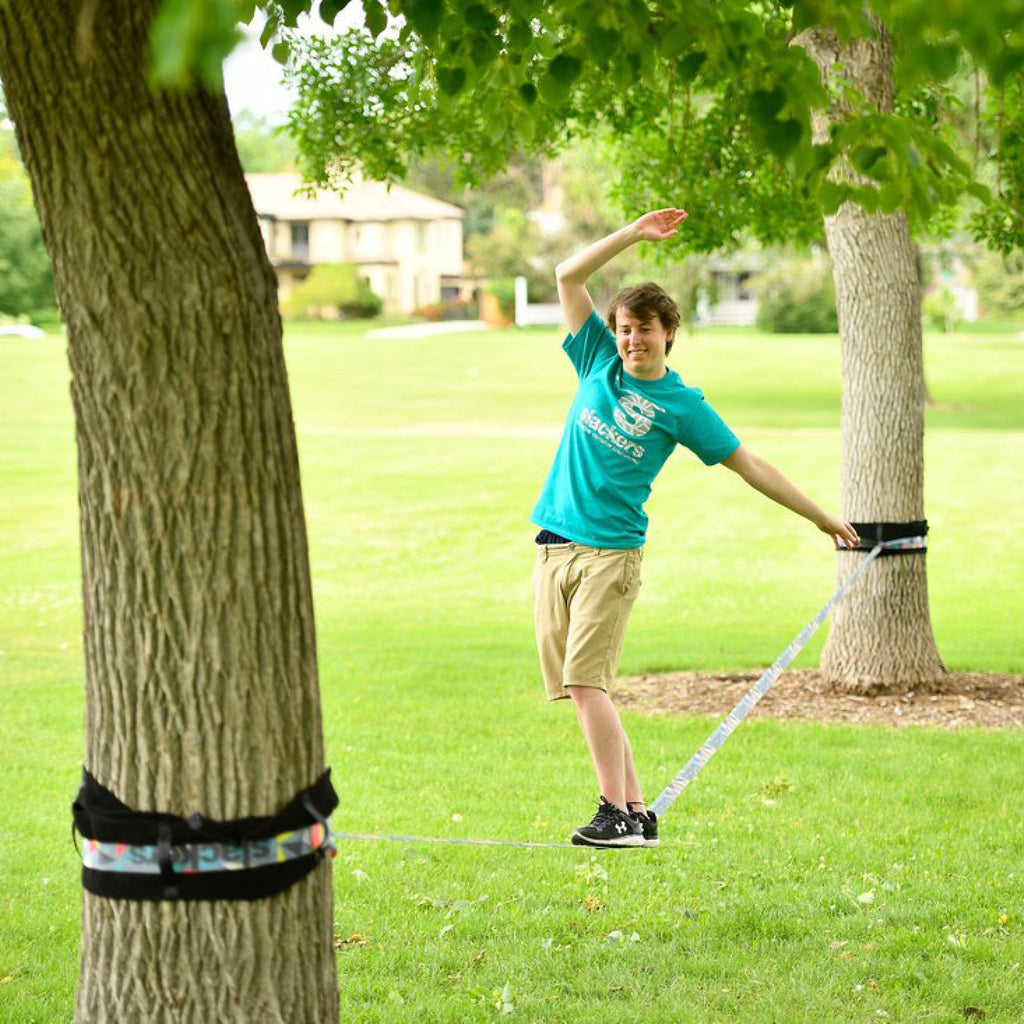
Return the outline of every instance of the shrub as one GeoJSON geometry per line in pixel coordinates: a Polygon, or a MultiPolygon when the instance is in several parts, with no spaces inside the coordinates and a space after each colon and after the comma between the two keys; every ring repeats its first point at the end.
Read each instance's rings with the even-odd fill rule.
{"type": "Polygon", "coordinates": [[[306,278],[294,286],[282,309],[289,318],[367,318],[380,315],[383,303],[362,277],[354,264],[320,264],[314,267],[306,278]]]}
{"type": "Polygon", "coordinates": [[[978,292],[982,315],[1019,320],[1024,310],[1024,254],[1016,253],[1007,256],[983,251],[976,260],[973,269],[973,280],[978,292]]]}
{"type": "Polygon", "coordinates": [[[439,302],[426,304],[414,310],[414,315],[430,321],[444,321],[474,319],[478,316],[477,303],[459,298],[444,299],[439,302]]]}
{"type": "Polygon", "coordinates": [[[925,297],[923,303],[923,319],[927,325],[947,333],[953,332],[962,318],[959,306],[953,293],[947,288],[943,288],[925,297]]]}
{"type": "Polygon", "coordinates": [[[510,322],[515,322],[515,283],[514,278],[509,277],[489,280],[484,290],[497,298],[503,316],[510,322]]]}
{"type": "Polygon", "coordinates": [[[757,327],[772,333],[835,333],[839,328],[831,269],[826,261],[791,259],[783,262],[752,279],[751,284],[759,299],[757,327]]]}

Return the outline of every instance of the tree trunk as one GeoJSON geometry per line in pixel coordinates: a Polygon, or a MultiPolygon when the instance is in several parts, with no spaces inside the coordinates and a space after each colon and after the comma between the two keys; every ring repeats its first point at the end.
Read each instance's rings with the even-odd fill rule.
{"type": "MultiPolygon", "coordinates": [[[[836,290],[842,350],[842,413],[841,516],[855,522],[924,520],[923,468],[924,392],[920,288],[916,252],[904,213],[870,215],[849,201],[824,220],[836,290]]],[[[832,625],[822,656],[822,670],[835,689],[863,694],[942,688],[946,669],[935,645],[928,606],[925,554],[879,558],[834,611],[832,625]]],[[[836,85],[836,60],[868,101],[884,112],[892,111],[892,39],[879,22],[877,38],[841,44],[832,30],[818,27],[795,38],[817,64],[833,98],[831,108],[814,115],[814,142],[827,142],[830,125],[848,113],[836,85]]],[[[845,579],[865,555],[839,551],[836,579],[845,579]]],[[[850,181],[857,175],[847,161],[834,170],[833,177],[850,181]]]]}
{"type": "MultiPolygon", "coordinates": [[[[85,765],[103,785],[134,809],[226,819],[273,814],[324,771],[312,600],[296,446],[283,355],[275,285],[236,152],[226,99],[198,90],[150,94],[145,81],[146,38],[158,0],[8,1],[0,4],[0,73],[37,204],[67,330],[78,453],[85,654],[85,765]]],[[[253,902],[138,902],[83,895],[83,932],[76,1020],[83,1024],[171,1022],[178,1024],[311,1024],[338,1020],[330,860],[280,896],[253,902]]]]}

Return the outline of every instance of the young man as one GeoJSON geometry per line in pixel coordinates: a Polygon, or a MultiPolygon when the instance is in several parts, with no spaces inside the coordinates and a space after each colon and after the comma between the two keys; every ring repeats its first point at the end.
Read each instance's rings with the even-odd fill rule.
{"type": "Polygon", "coordinates": [[[657,816],[647,811],[629,743],[609,694],[620,655],[628,617],[638,592],[647,521],[643,508],[653,481],[677,443],[691,449],[707,466],[723,463],[759,491],[814,523],[838,548],[859,543],[851,524],[828,514],[798,490],[774,466],[745,449],[696,387],[687,386],[665,363],[680,321],[673,300],[654,283],[623,290],[612,302],[606,326],[596,312],[585,285],[590,275],[627,247],[640,240],[661,241],[673,236],[688,213],[672,208],[651,212],[562,262],[556,269],[559,299],[570,331],[563,344],[581,380],[551,469],[531,519],[540,528],[534,577],[536,637],[548,700],[572,699],[592,760],[600,792],[599,809],[592,822],[572,832],[573,844],[606,847],[657,846],[657,816]]]}

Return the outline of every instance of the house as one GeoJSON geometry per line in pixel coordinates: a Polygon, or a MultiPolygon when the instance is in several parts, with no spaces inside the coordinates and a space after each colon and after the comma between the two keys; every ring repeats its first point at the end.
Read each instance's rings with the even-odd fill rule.
{"type": "Polygon", "coordinates": [[[419,307],[458,297],[470,298],[472,283],[464,278],[462,221],[466,212],[461,208],[399,185],[356,178],[344,194],[323,190],[311,197],[295,193],[303,184],[298,174],[247,174],[246,178],[267,251],[278,278],[280,299],[285,300],[293,284],[304,278],[317,263],[354,263],[375,293],[382,299],[385,312],[409,314],[419,307]]]}

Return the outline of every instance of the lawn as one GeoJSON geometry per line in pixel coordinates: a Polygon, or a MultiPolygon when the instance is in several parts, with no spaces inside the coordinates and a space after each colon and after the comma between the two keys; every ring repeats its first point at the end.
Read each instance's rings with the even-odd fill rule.
{"type": "MultiPolygon", "coordinates": [[[[334,865],[342,1021],[407,1022],[631,1020],[758,1024],[901,1021],[962,1022],[981,1008],[988,1022],[1024,1021],[1024,793],[1020,784],[1024,739],[1018,732],[902,730],[759,721],[755,712],[666,816],[661,849],[592,855],[588,850],[493,848],[344,841],[334,865]]],[[[561,842],[592,814],[597,792],[572,709],[544,702],[532,639],[530,510],[553,453],[575,378],[554,331],[538,329],[396,341],[370,340],[361,326],[292,327],[286,341],[310,538],[327,749],[342,803],[333,820],[336,830],[561,842]]],[[[73,1020],[80,905],[78,865],[68,831],[82,759],[82,649],[74,431],[62,337],[37,342],[0,338],[0,905],[0,1023],[61,1024],[73,1020]]],[[[620,668],[625,675],[658,669],[748,669],[766,667],[834,590],[831,541],[727,472],[679,451],[655,484],[645,576],[620,668]]],[[[937,644],[950,669],[1024,672],[1024,539],[1012,526],[1024,501],[1024,343],[1015,334],[926,335],[926,378],[936,405],[926,413],[926,501],[930,603],[937,644]]],[[[719,330],[679,338],[669,364],[701,389],[747,446],[775,464],[826,509],[838,512],[839,349],[836,337],[783,337],[719,330]]],[[[625,716],[651,800],[717,723],[707,719],[625,716]]],[[[816,665],[827,626],[794,663],[816,665]]]]}

